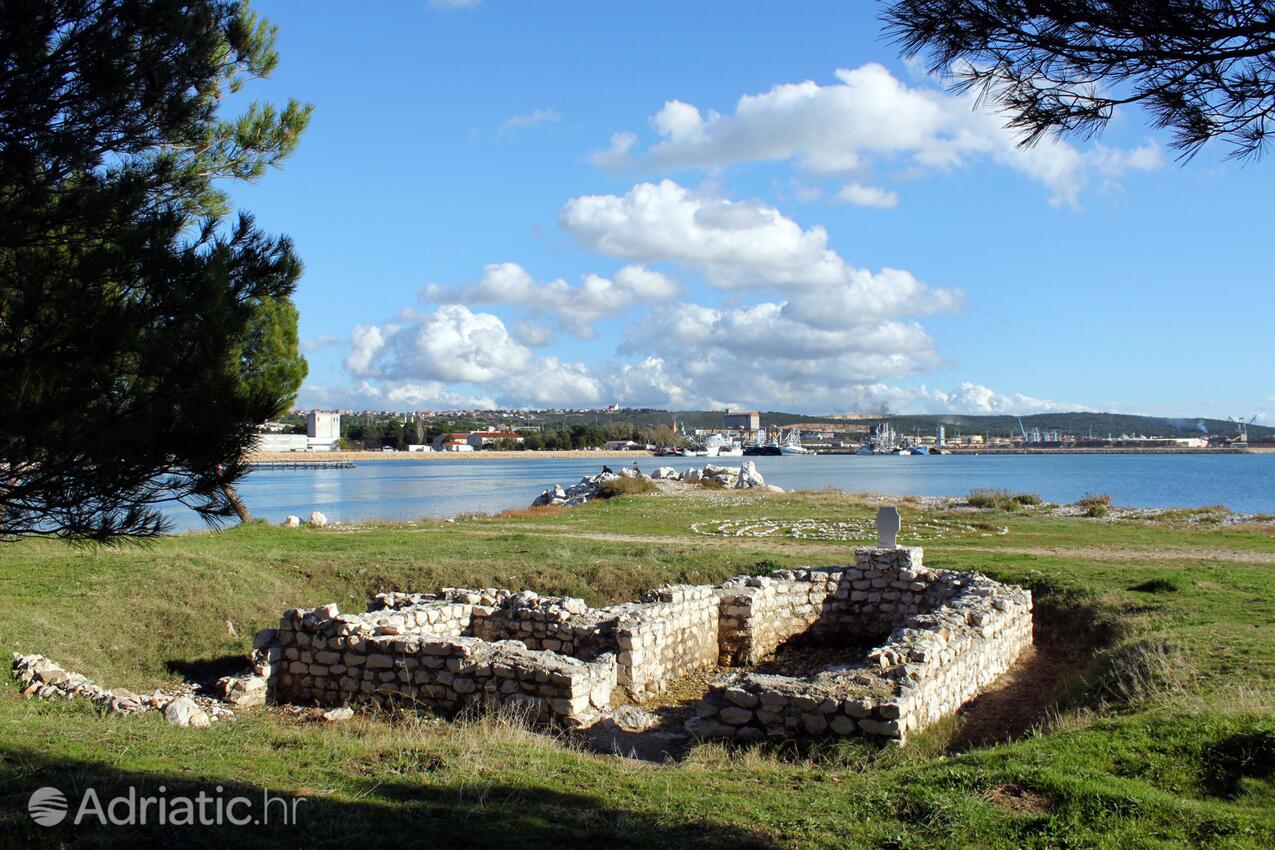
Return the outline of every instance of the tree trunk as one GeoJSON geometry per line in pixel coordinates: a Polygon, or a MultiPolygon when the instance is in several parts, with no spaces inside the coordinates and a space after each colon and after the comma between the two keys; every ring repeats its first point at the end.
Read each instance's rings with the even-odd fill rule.
{"type": "Polygon", "coordinates": [[[252,522],[252,516],[242,501],[238,496],[234,488],[229,483],[223,483],[221,486],[222,491],[229,501],[242,523],[248,523],[252,522]]]}

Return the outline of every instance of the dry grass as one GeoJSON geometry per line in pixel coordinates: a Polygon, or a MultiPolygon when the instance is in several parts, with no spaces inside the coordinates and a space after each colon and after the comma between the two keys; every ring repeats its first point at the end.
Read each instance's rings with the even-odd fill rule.
{"type": "Polygon", "coordinates": [[[524,508],[509,508],[500,512],[497,517],[504,519],[541,519],[555,516],[565,513],[567,509],[563,506],[547,505],[541,505],[524,508]]]}
{"type": "Polygon", "coordinates": [[[598,492],[601,499],[608,499],[622,496],[639,495],[658,492],[659,488],[655,482],[647,478],[631,477],[619,477],[602,483],[598,492]]]}

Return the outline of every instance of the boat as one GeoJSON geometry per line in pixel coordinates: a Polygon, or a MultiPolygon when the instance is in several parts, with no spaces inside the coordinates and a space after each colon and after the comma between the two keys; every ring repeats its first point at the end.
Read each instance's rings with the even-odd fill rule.
{"type": "MultiPolygon", "coordinates": [[[[799,433],[795,428],[787,433],[787,436],[778,442],[778,448],[781,455],[805,455],[814,454],[811,450],[804,447],[800,444],[800,438],[799,433]]],[[[784,435],[781,430],[781,437],[784,435]]]]}
{"type": "Polygon", "coordinates": [[[721,434],[714,434],[707,437],[706,444],[710,457],[738,457],[744,454],[743,446],[721,434]]]}
{"type": "Polygon", "coordinates": [[[927,455],[931,452],[927,447],[923,446],[915,446],[910,449],[909,453],[913,455],[927,455]]]}

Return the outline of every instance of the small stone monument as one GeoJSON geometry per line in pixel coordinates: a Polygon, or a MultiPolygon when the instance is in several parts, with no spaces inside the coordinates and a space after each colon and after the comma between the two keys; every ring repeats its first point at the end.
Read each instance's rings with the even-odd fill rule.
{"type": "Polygon", "coordinates": [[[898,549],[897,536],[901,528],[901,518],[897,508],[892,506],[879,509],[876,518],[876,524],[879,536],[879,547],[887,549],[898,549]]]}

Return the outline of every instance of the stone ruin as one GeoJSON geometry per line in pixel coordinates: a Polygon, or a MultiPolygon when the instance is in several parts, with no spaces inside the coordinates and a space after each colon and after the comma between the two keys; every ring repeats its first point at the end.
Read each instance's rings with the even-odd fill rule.
{"type": "MultiPolygon", "coordinates": [[[[767,576],[738,576],[716,586],[672,585],[649,591],[640,602],[591,609],[582,599],[496,589],[445,589],[437,593],[383,593],[375,597],[365,613],[341,613],[335,604],[285,611],[277,629],[262,630],[254,640],[254,665],[273,702],[336,706],[369,702],[425,707],[448,716],[472,706],[523,711],[538,721],[571,728],[588,727],[620,705],[658,695],[680,676],[721,667],[730,668],[712,682],[685,728],[698,737],[749,740],[778,737],[812,738],[858,734],[899,741],[951,714],[1003,674],[1032,640],[1032,598],[1028,591],[977,574],[926,568],[920,547],[858,548],[853,565],[775,571],[767,576]],[[817,641],[829,647],[861,641],[881,639],[861,662],[831,665],[813,675],[793,676],[748,671],[792,641],[817,641]]],[[[887,508],[877,520],[887,542],[892,521],[887,508]]]]}

